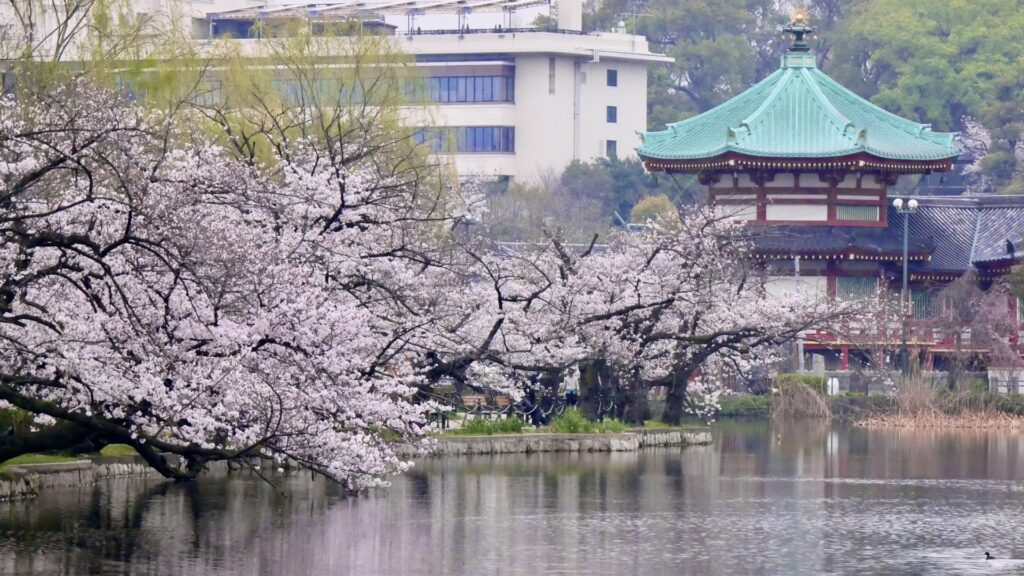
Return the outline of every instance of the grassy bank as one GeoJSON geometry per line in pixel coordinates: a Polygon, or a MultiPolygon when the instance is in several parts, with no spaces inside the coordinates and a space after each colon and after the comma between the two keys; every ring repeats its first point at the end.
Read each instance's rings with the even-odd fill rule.
{"type": "Polygon", "coordinates": [[[24,454],[0,463],[0,467],[37,464],[46,464],[65,463],[78,461],[78,458],[67,456],[40,454],[24,454]]]}

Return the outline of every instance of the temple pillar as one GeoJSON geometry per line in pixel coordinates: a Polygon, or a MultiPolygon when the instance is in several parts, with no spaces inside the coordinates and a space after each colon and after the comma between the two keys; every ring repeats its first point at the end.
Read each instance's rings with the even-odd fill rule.
{"type": "Polygon", "coordinates": [[[841,355],[840,359],[841,361],[840,368],[843,372],[849,370],[849,354],[850,350],[849,346],[843,346],[841,349],[841,355]]]}

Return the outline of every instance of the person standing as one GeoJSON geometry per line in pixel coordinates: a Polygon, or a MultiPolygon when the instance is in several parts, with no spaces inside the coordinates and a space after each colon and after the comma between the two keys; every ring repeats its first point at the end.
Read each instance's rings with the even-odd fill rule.
{"type": "Polygon", "coordinates": [[[566,375],[563,380],[565,400],[567,407],[574,407],[578,404],[579,396],[579,385],[580,373],[578,367],[574,365],[568,368],[566,375]]]}

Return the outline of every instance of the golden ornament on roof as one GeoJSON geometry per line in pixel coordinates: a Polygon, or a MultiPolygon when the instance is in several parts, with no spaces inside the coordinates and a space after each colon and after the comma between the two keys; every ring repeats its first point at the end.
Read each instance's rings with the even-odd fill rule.
{"type": "Polygon", "coordinates": [[[805,7],[796,8],[792,16],[791,25],[808,25],[810,21],[810,15],[805,7]]]}

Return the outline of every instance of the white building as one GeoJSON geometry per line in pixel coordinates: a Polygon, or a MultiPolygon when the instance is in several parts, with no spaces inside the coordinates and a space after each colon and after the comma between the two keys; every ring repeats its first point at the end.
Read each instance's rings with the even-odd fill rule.
{"type": "Polygon", "coordinates": [[[460,175],[485,175],[535,181],[547,173],[558,173],[575,158],[586,161],[604,156],[635,157],[636,132],[646,130],[647,66],[672,59],[649,51],[646,38],[618,32],[582,33],[582,0],[561,0],[556,8],[541,0],[411,0],[387,2],[327,1],[319,3],[259,2],[244,0],[132,0],[141,9],[190,31],[195,40],[232,36],[257,51],[260,38],[250,38],[255,24],[301,18],[311,22],[357,20],[392,36],[399,49],[412,55],[423,74],[435,106],[412,117],[425,129],[438,128],[454,145],[452,155],[460,175]],[[550,8],[558,27],[550,30],[522,27],[523,13],[532,18],[542,8],[550,8]]]}

